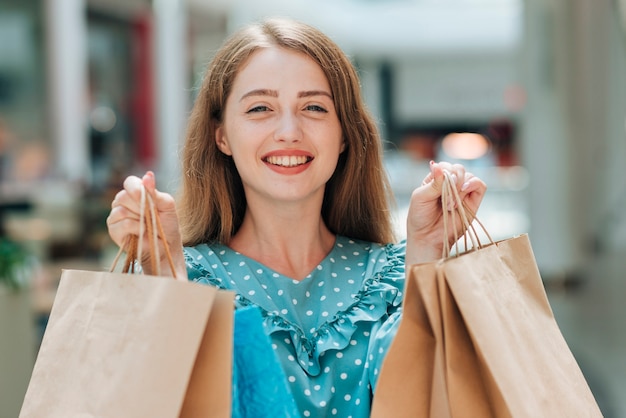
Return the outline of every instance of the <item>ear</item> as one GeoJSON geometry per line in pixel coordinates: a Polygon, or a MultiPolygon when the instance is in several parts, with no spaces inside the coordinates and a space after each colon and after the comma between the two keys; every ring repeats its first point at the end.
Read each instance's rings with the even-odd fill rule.
{"type": "Polygon", "coordinates": [[[215,134],[215,138],[216,144],[219,150],[223,153],[227,155],[232,156],[232,152],[230,148],[224,132],[224,130],[222,126],[221,126],[216,129],[215,134]]]}
{"type": "Polygon", "coordinates": [[[345,139],[342,139],[340,150],[340,154],[344,152],[346,148],[346,143],[345,139]]]}

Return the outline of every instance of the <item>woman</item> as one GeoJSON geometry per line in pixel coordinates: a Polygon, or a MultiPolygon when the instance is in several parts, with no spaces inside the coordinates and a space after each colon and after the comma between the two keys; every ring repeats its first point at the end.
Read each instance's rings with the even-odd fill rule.
{"type": "MultiPolygon", "coordinates": [[[[156,190],[154,176],[129,177],[115,199],[107,222],[112,239],[122,247],[128,234],[138,234],[140,188],[142,184],[153,194],[175,262],[177,276],[236,291],[236,307],[259,306],[263,314],[264,326],[284,370],[302,416],[369,416],[371,398],[385,350],[393,337],[400,312],[405,265],[439,259],[444,241],[440,198],[444,169],[452,174],[464,202],[475,213],[486,190],[485,184],[458,165],[431,162],[431,171],[411,197],[406,241],[394,243],[389,205],[390,189],[383,169],[381,140],[361,97],[357,74],[346,56],[329,38],[311,26],[292,21],[275,19],[245,28],[233,35],[217,53],[209,67],[191,116],[183,154],[183,181],[179,200],[156,190]]],[[[160,261],[167,272],[166,259],[160,261]]]]}

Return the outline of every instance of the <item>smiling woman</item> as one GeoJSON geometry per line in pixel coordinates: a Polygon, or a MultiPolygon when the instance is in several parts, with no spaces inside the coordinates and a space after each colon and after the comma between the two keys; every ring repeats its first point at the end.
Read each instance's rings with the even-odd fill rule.
{"type": "MultiPolygon", "coordinates": [[[[233,35],[218,52],[209,66],[191,116],[183,156],[184,179],[178,200],[155,189],[153,174],[127,178],[124,189],[117,195],[108,220],[110,236],[122,247],[128,234],[138,234],[138,201],[142,185],[153,194],[178,273],[190,280],[234,291],[236,309],[252,306],[259,308],[265,329],[302,417],[340,416],[368,417],[378,373],[400,317],[406,263],[432,260],[442,253],[444,232],[440,198],[445,169],[449,171],[466,206],[476,212],[487,186],[459,165],[432,162],[429,176],[413,194],[407,225],[407,241],[395,242],[392,232],[389,187],[383,166],[381,141],[375,125],[362,101],[357,75],[348,58],[331,39],[313,27],[295,21],[274,19],[246,27],[233,35]]],[[[449,239],[463,232],[448,229],[449,239]]]]}

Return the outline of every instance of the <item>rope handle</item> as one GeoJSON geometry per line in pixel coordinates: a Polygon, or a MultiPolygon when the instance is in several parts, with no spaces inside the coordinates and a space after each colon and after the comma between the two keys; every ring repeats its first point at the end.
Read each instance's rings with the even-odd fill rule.
{"type": "Polygon", "coordinates": [[[487,237],[490,244],[495,244],[486,228],[476,215],[461,199],[455,183],[450,172],[444,169],[444,178],[441,197],[442,203],[444,231],[443,238],[444,244],[442,250],[442,258],[447,258],[451,256],[452,248],[456,248],[456,256],[460,255],[459,244],[460,238],[464,238],[464,247],[466,252],[480,249],[484,246],[481,242],[474,224],[475,220],[487,237]],[[454,235],[454,243],[451,247],[448,237],[449,221],[447,214],[450,203],[454,203],[453,209],[450,213],[451,222],[454,235]],[[464,228],[463,236],[459,236],[456,226],[458,216],[464,228]],[[471,247],[468,241],[468,237],[471,242],[471,247]]]}
{"type": "Polygon", "coordinates": [[[143,242],[143,237],[148,236],[148,249],[150,256],[150,263],[151,269],[156,275],[161,276],[161,270],[159,261],[160,257],[158,242],[160,236],[162,241],[165,254],[173,277],[176,278],[176,273],[170,249],[168,244],[152,197],[142,184],[141,190],[140,213],[140,227],[139,236],[135,235],[129,235],[124,245],[120,247],[115,257],[109,270],[111,273],[115,269],[123,252],[127,253],[122,268],[122,273],[127,273],[132,274],[142,270],[143,242]]]}

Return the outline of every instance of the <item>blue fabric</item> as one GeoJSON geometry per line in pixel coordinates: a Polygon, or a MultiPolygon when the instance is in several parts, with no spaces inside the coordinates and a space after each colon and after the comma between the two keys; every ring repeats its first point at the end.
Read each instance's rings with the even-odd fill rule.
{"type": "Polygon", "coordinates": [[[286,378],[279,362],[271,346],[270,341],[263,328],[263,320],[260,309],[256,307],[249,307],[235,311],[234,330],[233,408],[232,418],[300,418],[299,414],[293,397],[287,384],[286,378]]]}
{"type": "Polygon", "coordinates": [[[339,417],[368,418],[376,382],[382,362],[399,324],[405,277],[405,243],[383,245],[337,236],[334,248],[303,280],[294,280],[223,245],[213,244],[185,248],[185,256],[190,280],[234,291],[236,308],[241,309],[252,306],[259,308],[263,319],[263,327],[271,342],[271,346],[281,365],[289,387],[302,417],[339,417]]]}

